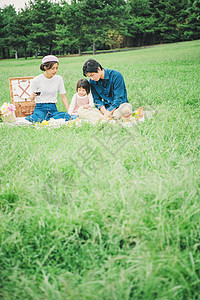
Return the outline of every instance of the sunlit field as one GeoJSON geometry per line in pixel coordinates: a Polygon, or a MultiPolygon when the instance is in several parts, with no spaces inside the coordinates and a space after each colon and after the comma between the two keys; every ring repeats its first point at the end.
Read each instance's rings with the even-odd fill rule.
{"type": "MultiPolygon", "coordinates": [[[[74,93],[77,80],[82,77],[82,65],[89,57],[93,57],[101,63],[103,67],[115,69],[123,74],[127,88],[129,100],[135,110],[142,105],[147,108],[152,107],[157,109],[157,113],[136,126],[125,128],[104,123],[96,125],[85,123],[81,126],[63,126],[56,128],[45,126],[18,126],[4,125],[0,126],[0,204],[1,208],[0,223],[0,298],[6,300],[26,299],[49,300],[152,300],[156,299],[163,300],[200,299],[200,164],[199,159],[200,141],[199,137],[200,67],[200,40],[190,42],[162,45],[145,49],[93,56],[70,57],[61,57],[58,73],[63,77],[69,103],[74,93]]],[[[9,77],[35,76],[41,73],[39,69],[41,59],[0,60],[0,105],[10,101],[9,77]]],[[[59,95],[58,100],[58,109],[64,111],[64,106],[59,95]]]]}

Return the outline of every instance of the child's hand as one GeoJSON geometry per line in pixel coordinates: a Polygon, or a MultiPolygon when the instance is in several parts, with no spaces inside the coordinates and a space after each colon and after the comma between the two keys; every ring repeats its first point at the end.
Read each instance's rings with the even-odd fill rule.
{"type": "Polygon", "coordinates": [[[82,107],[85,109],[86,109],[90,107],[90,106],[91,105],[87,104],[82,107]]]}

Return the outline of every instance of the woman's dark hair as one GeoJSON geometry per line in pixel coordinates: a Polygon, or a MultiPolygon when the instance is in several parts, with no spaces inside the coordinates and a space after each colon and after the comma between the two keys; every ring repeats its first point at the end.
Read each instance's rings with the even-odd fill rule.
{"type": "Polygon", "coordinates": [[[85,74],[90,73],[98,73],[98,68],[99,66],[101,70],[103,69],[101,65],[96,60],[92,59],[89,59],[84,63],[83,68],[83,75],[86,76],[88,76],[85,74]]]}
{"type": "Polygon", "coordinates": [[[79,87],[80,88],[81,87],[85,89],[87,94],[91,93],[90,92],[90,84],[88,80],[86,79],[79,79],[77,83],[76,90],[77,92],[79,87]]]}
{"type": "Polygon", "coordinates": [[[55,61],[55,62],[51,61],[52,62],[48,62],[40,65],[40,69],[41,71],[45,71],[45,67],[44,69],[45,66],[47,70],[51,69],[56,62],[57,64],[59,63],[55,61]]]}

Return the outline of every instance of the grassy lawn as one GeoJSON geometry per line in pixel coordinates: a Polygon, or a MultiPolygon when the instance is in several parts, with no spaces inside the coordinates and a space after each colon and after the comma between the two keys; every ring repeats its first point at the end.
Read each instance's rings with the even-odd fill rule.
{"type": "MultiPolygon", "coordinates": [[[[109,300],[200,299],[200,170],[199,154],[200,146],[199,134],[200,68],[200,40],[196,41],[164,45],[153,48],[108,54],[99,54],[94,57],[105,67],[119,70],[124,76],[128,92],[128,98],[134,109],[142,105],[153,105],[159,111],[154,117],[139,124],[139,128],[124,128],[103,124],[54,128],[30,126],[0,126],[0,210],[0,298],[7,300],[23,299],[52,300],[109,300]]],[[[39,66],[42,60],[28,59],[2,60],[0,64],[0,105],[6,102],[10,102],[9,77],[30,76],[40,74],[39,66]]],[[[82,77],[82,65],[89,57],[61,57],[58,74],[63,76],[69,103],[74,93],[77,80],[82,77]]],[[[65,110],[59,96],[58,101],[58,110],[65,110]]]]}

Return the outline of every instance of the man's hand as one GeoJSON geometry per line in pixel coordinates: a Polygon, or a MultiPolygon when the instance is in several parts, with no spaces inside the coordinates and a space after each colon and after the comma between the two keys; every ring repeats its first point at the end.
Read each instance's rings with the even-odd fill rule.
{"type": "Polygon", "coordinates": [[[111,113],[110,111],[106,110],[103,116],[103,119],[106,120],[110,117],[111,113]]]}
{"type": "Polygon", "coordinates": [[[110,117],[111,117],[111,116],[115,110],[114,108],[112,111],[108,111],[105,107],[106,106],[102,106],[100,109],[100,111],[101,111],[103,115],[103,119],[106,120],[110,117]]]}
{"type": "Polygon", "coordinates": [[[103,105],[100,109],[101,112],[104,116],[104,114],[106,111],[105,105],[104,107],[103,105]]]}

